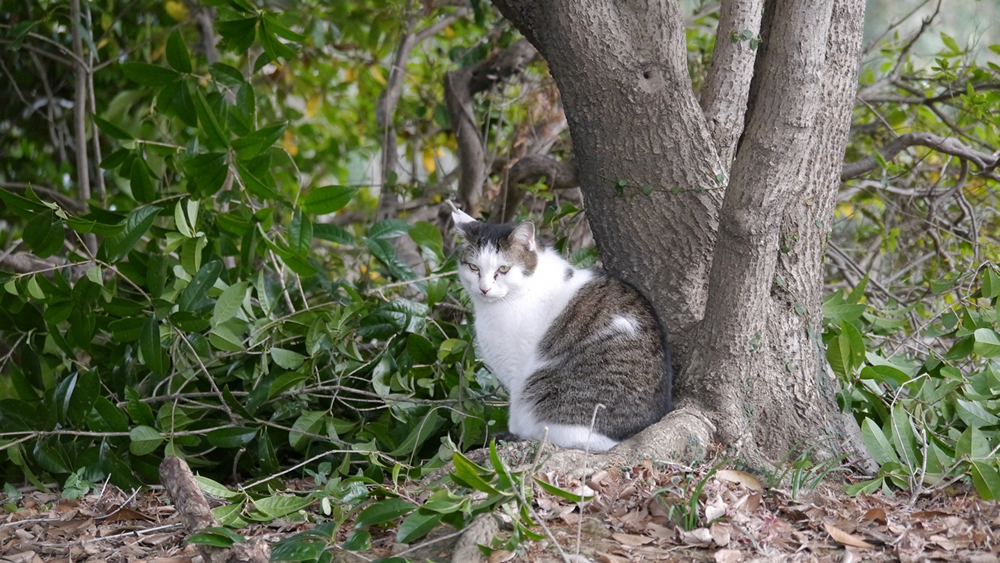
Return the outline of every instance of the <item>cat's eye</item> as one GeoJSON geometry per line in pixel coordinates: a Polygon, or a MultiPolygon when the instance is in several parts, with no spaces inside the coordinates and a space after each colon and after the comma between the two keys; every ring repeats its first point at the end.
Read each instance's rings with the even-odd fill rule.
{"type": "Polygon", "coordinates": [[[510,268],[509,266],[505,265],[503,266],[501,266],[498,270],[500,273],[505,274],[509,272],[510,268]]]}
{"type": "Polygon", "coordinates": [[[479,272],[479,270],[478,266],[475,265],[470,263],[467,263],[467,266],[474,272],[479,272]]]}

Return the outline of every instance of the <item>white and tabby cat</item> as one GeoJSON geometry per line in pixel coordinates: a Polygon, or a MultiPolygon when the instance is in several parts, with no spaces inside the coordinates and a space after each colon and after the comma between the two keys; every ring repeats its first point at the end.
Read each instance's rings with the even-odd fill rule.
{"type": "Polygon", "coordinates": [[[457,210],[452,214],[463,243],[459,251],[459,276],[474,305],[476,341],[485,364],[508,389],[510,396],[509,431],[524,439],[540,439],[547,426],[549,441],[564,448],[585,448],[602,452],[662,418],[671,408],[671,374],[670,355],[662,327],[649,301],[633,286],[596,271],[575,269],[554,250],[537,245],[532,222],[499,225],[480,222],[457,210]],[[593,433],[589,432],[592,414],[598,402],[607,408],[599,411],[593,433]]]}

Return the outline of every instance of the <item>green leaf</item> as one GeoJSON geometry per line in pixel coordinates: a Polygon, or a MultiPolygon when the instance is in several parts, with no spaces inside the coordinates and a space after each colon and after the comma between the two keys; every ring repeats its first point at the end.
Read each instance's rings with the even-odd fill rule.
{"type": "Polygon", "coordinates": [[[900,462],[912,469],[920,466],[922,458],[911,422],[909,415],[901,403],[897,402],[893,407],[892,412],[892,418],[893,440],[898,451],[905,455],[900,458],[900,462]]]}
{"type": "Polygon", "coordinates": [[[270,350],[270,355],[273,361],[279,366],[288,370],[294,370],[299,368],[303,363],[306,358],[304,355],[288,350],[276,347],[272,347],[270,350]]]}
{"type": "Polygon", "coordinates": [[[207,439],[210,444],[219,448],[239,448],[244,446],[251,442],[257,434],[258,430],[252,427],[235,427],[233,428],[222,428],[211,431],[207,434],[207,439]]]}
{"type": "Polygon", "coordinates": [[[270,13],[265,13],[263,17],[270,29],[278,36],[287,40],[302,43],[306,38],[305,36],[291,30],[285,26],[278,20],[276,16],[270,13]]]}
{"type": "Polygon", "coordinates": [[[255,500],[254,503],[255,508],[270,518],[277,518],[291,514],[307,507],[315,501],[310,497],[280,496],[273,496],[255,500]]]}
{"type": "Polygon", "coordinates": [[[145,365],[153,372],[158,375],[165,376],[169,368],[169,359],[162,347],[160,335],[159,322],[154,314],[147,318],[142,327],[140,335],[140,347],[145,365]]]}
{"type": "Polygon", "coordinates": [[[152,202],[156,197],[156,191],[152,177],[152,173],[144,159],[138,157],[133,163],[130,174],[130,184],[133,197],[139,202],[148,203],[152,202]]]}
{"type": "Polygon", "coordinates": [[[419,539],[440,525],[444,513],[428,512],[419,510],[412,513],[403,520],[397,532],[396,539],[397,543],[408,544],[419,539]]]}
{"type": "Polygon", "coordinates": [[[431,254],[441,262],[443,259],[443,244],[441,232],[438,228],[426,221],[419,221],[409,228],[409,236],[419,247],[431,254]]]}
{"type": "Polygon", "coordinates": [[[862,424],[862,438],[869,453],[875,461],[881,465],[890,462],[900,463],[892,445],[888,440],[882,430],[871,419],[866,417],[862,424]]]}
{"type": "Polygon", "coordinates": [[[959,47],[957,43],[952,37],[942,31],[940,34],[943,43],[953,54],[957,54],[961,53],[961,49],[959,47]]]}
{"type": "Polygon", "coordinates": [[[578,250],[571,255],[568,260],[573,267],[584,269],[594,266],[599,258],[599,254],[596,248],[592,247],[589,247],[578,250]]]}
{"type": "Polygon", "coordinates": [[[189,54],[178,29],[175,29],[168,38],[166,49],[166,55],[167,61],[172,68],[181,73],[192,73],[192,67],[189,54]]]}
{"type": "Polygon", "coordinates": [[[455,469],[451,477],[457,484],[485,492],[491,495],[500,495],[502,494],[487,482],[480,476],[480,468],[459,452],[454,453],[453,462],[455,469]]]}
{"type": "Polygon", "coordinates": [[[194,99],[198,119],[201,124],[201,129],[206,135],[210,143],[217,146],[228,147],[228,136],[225,130],[218,120],[203,91],[199,88],[194,99]]]}
{"type": "Polygon", "coordinates": [[[313,234],[313,227],[308,217],[304,215],[301,211],[296,211],[293,216],[289,226],[288,235],[288,243],[289,247],[292,252],[301,256],[307,256],[311,250],[313,234]]]}
{"type": "Polygon", "coordinates": [[[960,458],[965,457],[975,459],[986,459],[989,455],[991,451],[990,445],[985,435],[977,428],[973,426],[969,426],[961,435],[955,445],[955,454],[956,458],[960,458]]]}
{"type": "Polygon", "coordinates": [[[237,150],[237,155],[240,160],[249,160],[257,156],[274,145],[283,135],[287,127],[287,123],[281,123],[276,125],[265,127],[249,134],[235,139],[232,143],[233,148],[237,150]]]}
{"type": "Polygon", "coordinates": [[[408,514],[415,510],[416,506],[400,498],[390,498],[376,502],[368,507],[359,514],[355,521],[355,527],[359,528],[386,523],[408,514]]]}
{"type": "Polygon", "coordinates": [[[243,281],[230,286],[219,296],[214,307],[212,319],[212,325],[216,326],[236,316],[239,311],[246,296],[249,286],[249,282],[243,281]]]}
{"type": "Polygon", "coordinates": [[[129,62],[120,64],[120,68],[127,78],[144,86],[155,87],[162,87],[172,83],[180,79],[181,75],[174,70],[156,65],[140,62],[129,62]]]}
{"type": "Polygon", "coordinates": [[[237,171],[244,184],[249,192],[259,197],[278,200],[282,197],[273,189],[265,184],[244,165],[242,161],[236,161],[236,167],[237,171]]]}
{"type": "Polygon", "coordinates": [[[164,439],[160,433],[155,429],[144,425],[133,427],[130,433],[131,442],[129,448],[130,452],[134,455],[141,456],[151,453],[157,449],[164,439]]]}
{"type": "Polygon", "coordinates": [[[351,188],[343,186],[326,186],[311,190],[306,196],[302,204],[304,209],[310,213],[317,215],[322,215],[332,213],[341,209],[351,200],[358,191],[358,188],[351,188]]]}
{"type": "Polygon", "coordinates": [[[244,54],[253,42],[259,17],[250,17],[236,20],[221,21],[216,24],[217,29],[224,39],[223,43],[223,47],[239,54],[244,54]]]}
{"type": "Polygon", "coordinates": [[[271,550],[270,561],[282,561],[301,562],[318,560],[323,554],[326,548],[326,544],[314,541],[307,541],[294,538],[290,538],[276,543],[271,550]]]}
{"type": "Polygon", "coordinates": [[[973,351],[982,357],[989,358],[1000,356],[1000,338],[995,331],[989,328],[980,328],[975,330],[973,351]]]}
{"type": "MultiPolygon", "coordinates": [[[[99,129],[112,138],[120,140],[132,140],[133,136],[128,132],[116,125],[96,115],[91,116],[99,129]]],[[[111,156],[110,156],[100,163],[103,169],[113,168],[117,166],[110,166],[109,161],[111,160],[111,156]]],[[[118,161],[118,165],[122,164],[118,161]]]]}
{"type": "Polygon", "coordinates": [[[196,545],[207,545],[222,548],[230,548],[236,541],[230,536],[213,531],[226,528],[212,528],[208,528],[187,538],[186,543],[196,545]]]}
{"type": "Polygon", "coordinates": [[[215,152],[199,154],[187,159],[184,163],[184,172],[197,187],[203,195],[213,195],[223,186],[229,171],[226,161],[226,153],[215,152]]]}
{"type": "Polygon", "coordinates": [[[355,245],[356,241],[352,234],[343,228],[333,224],[323,223],[313,223],[313,236],[319,239],[328,241],[343,245],[355,245]]]}
{"type": "Polygon", "coordinates": [[[854,325],[846,321],[842,321],[840,338],[841,342],[841,352],[845,359],[849,361],[849,367],[845,367],[847,372],[852,373],[854,369],[863,365],[865,360],[865,347],[862,335],[854,325]]]}
{"type": "Polygon", "coordinates": [[[974,485],[977,491],[983,499],[988,501],[1000,498],[1000,474],[994,466],[995,460],[988,461],[972,461],[970,471],[974,485]]]}
{"type": "Polygon", "coordinates": [[[26,225],[23,232],[23,240],[38,258],[45,258],[52,255],[62,247],[65,237],[64,227],[62,221],[57,220],[52,210],[46,210],[34,216],[26,225]]]}
{"type": "Polygon", "coordinates": [[[967,401],[957,398],[955,407],[957,416],[970,427],[981,428],[995,425],[1000,422],[1000,418],[990,413],[979,402],[967,401]]]}
{"type": "Polygon", "coordinates": [[[103,248],[107,254],[108,261],[113,263],[119,261],[127,255],[152,225],[156,216],[163,210],[158,207],[148,206],[137,209],[131,213],[125,223],[125,227],[120,233],[104,243],[103,248]]]}
{"type": "Polygon", "coordinates": [[[172,101],[174,110],[183,122],[190,127],[197,127],[198,123],[197,110],[188,84],[182,82],[177,84],[172,101]]]}
{"type": "Polygon", "coordinates": [[[227,86],[242,86],[245,82],[243,75],[239,70],[225,63],[218,62],[210,65],[210,75],[218,82],[227,86]]]}
{"type": "Polygon", "coordinates": [[[399,219],[386,219],[371,226],[368,233],[368,238],[375,240],[394,238],[407,234],[410,228],[409,224],[405,220],[399,219]]]}
{"type": "Polygon", "coordinates": [[[257,37],[261,45],[265,52],[271,60],[276,61],[280,58],[289,59],[293,58],[297,53],[296,46],[283,43],[278,38],[279,33],[282,37],[287,29],[282,26],[269,14],[265,14],[258,29],[257,37]]]}
{"type": "Polygon", "coordinates": [[[313,438],[310,434],[319,434],[322,428],[325,411],[304,411],[293,424],[292,429],[288,436],[289,443],[294,450],[302,450],[313,438]]]}
{"type": "Polygon", "coordinates": [[[371,535],[369,531],[365,529],[358,529],[353,532],[344,542],[341,547],[345,550],[350,551],[368,551],[371,547],[371,535]]]}
{"type": "Polygon", "coordinates": [[[214,480],[199,475],[195,475],[195,479],[198,483],[202,491],[207,494],[214,497],[230,500],[235,500],[244,498],[243,494],[231,490],[214,480]]]}
{"type": "Polygon", "coordinates": [[[572,502],[583,502],[591,500],[593,496],[578,495],[550,484],[535,477],[534,480],[542,489],[551,494],[569,501],[572,502]]]}
{"type": "Polygon", "coordinates": [[[211,260],[200,268],[189,283],[180,294],[177,300],[177,304],[180,310],[185,311],[192,310],[207,294],[208,289],[213,286],[223,270],[223,265],[221,261],[217,260],[211,260]]]}
{"type": "Polygon", "coordinates": [[[987,266],[982,275],[982,294],[984,298],[992,298],[1000,296],[1000,279],[992,266],[987,266]]]}
{"type": "Polygon", "coordinates": [[[388,454],[391,456],[399,456],[408,454],[416,450],[430,437],[436,434],[445,421],[435,410],[431,410],[428,414],[421,419],[419,423],[414,424],[408,435],[403,441],[400,446],[388,454]]]}

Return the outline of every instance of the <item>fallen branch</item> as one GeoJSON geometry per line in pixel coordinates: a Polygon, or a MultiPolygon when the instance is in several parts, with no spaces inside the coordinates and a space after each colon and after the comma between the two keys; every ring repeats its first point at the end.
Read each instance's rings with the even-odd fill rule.
{"type": "MultiPolygon", "coordinates": [[[[902,151],[912,146],[925,146],[946,154],[970,161],[978,167],[982,172],[991,173],[1000,163],[1000,156],[975,150],[963,144],[956,139],[943,137],[925,132],[904,134],[897,138],[880,149],[879,153],[885,161],[889,161],[902,151]]],[[[877,168],[879,164],[875,157],[869,156],[854,162],[844,164],[841,174],[841,182],[853,178],[877,168]]]]}
{"type": "MultiPolygon", "coordinates": [[[[183,519],[189,531],[194,532],[219,525],[189,467],[181,458],[168,455],[160,465],[160,477],[167,492],[178,513],[183,519]]],[[[211,563],[267,563],[270,558],[270,550],[268,544],[261,538],[253,538],[244,543],[238,543],[227,549],[200,544],[197,547],[204,561],[211,563]]]]}

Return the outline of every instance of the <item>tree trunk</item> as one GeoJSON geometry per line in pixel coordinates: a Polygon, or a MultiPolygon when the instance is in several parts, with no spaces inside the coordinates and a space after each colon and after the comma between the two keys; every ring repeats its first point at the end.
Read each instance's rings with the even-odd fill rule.
{"type": "Polygon", "coordinates": [[[618,2],[607,0],[497,0],[493,1],[544,56],[559,87],[574,144],[574,152],[589,219],[606,268],[643,288],[655,303],[675,347],[677,404],[703,412],[716,426],[715,438],[756,462],[773,461],[804,445],[825,444],[821,454],[864,450],[852,430],[853,422],[839,413],[834,397],[836,382],[826,369],[821,335],[822,260],[851,114],[863,19],[863,0],[767,1],[761,21],[759,0],[724,0],[716,56],[699,104],[689,79],[683,21],[678,4],[670,0],[618,2]],[[761,41],[755,52],[749,40],[730,41],[730,30],[761,30],[761,41]]]}

